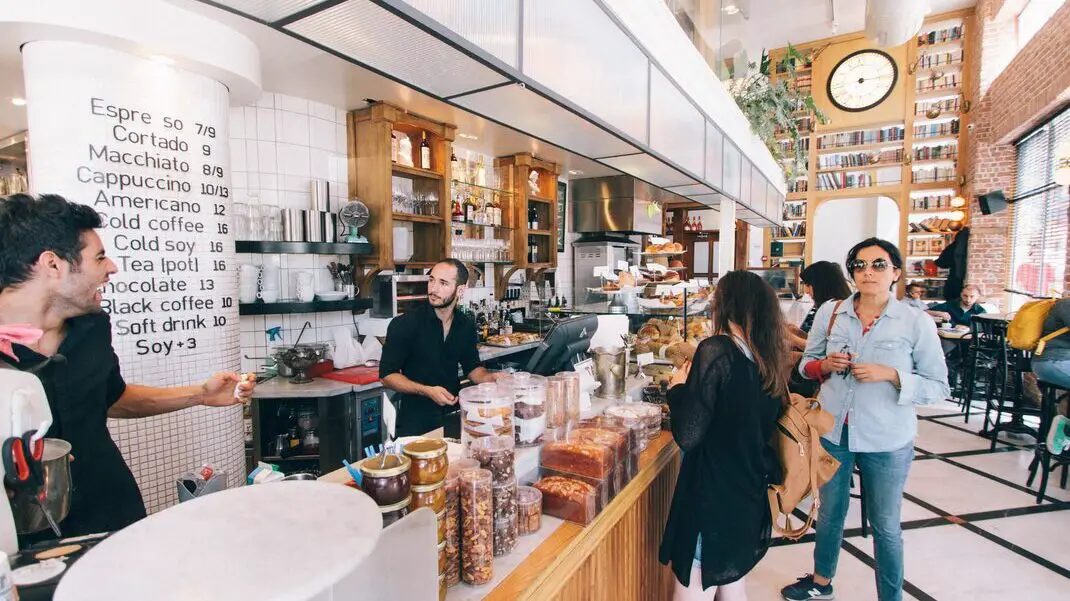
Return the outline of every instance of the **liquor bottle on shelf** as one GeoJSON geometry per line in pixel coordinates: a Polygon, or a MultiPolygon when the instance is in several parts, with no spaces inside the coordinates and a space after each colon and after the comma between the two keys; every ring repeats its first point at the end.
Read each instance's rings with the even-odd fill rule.
{"type": "Polygon", "coordinates": [[[464,204],[464,221],[468,223],[474,223],[476,205],[475,205],[470,194],[466,194],[464,204]]]}
{"type": "Polygon", "coordinates": [[[431,170],[431,150],[427,141],[426,132],[421,132],[420,157],[421,169],[431,170]]]}
{"type": "Polygon", "coordinates": [[[559,302],[559,306],[562,310],[567,308],[567,303],[566,299],[564,295],[561,295],[560,298],[559,302]]]}
{"type": "Polygon", "coordinates": [[[455,221],[464,221],[464,210],[460,196],[460,192],[455,191],[452,203],[452,219],[455,221]]]}
{"type": "Polygon", "coordinates": [[[704,227],[703,228],[702,219],[700,215],[697,219],[698,219],[697,231],[703,231],[704,227]]]}
{"type": "Polygon", "coordinates": [[[486,171],[483,157],[481,154],[477,160],[475,176],[475,184],[479,186],[487,186],[486,177],[486,171]]]}
{"type": "Polygon", "coordinates": [[[397,163],[399,161],[397,159],[399,150],[399,146],[400,142],[398,132],[392,130],[391,135],[391,159],[393,163],[397,163]]]}
{"type": "Polygon", "coordinates": [[[528,214],[528,225],[530,230],[539,230],[539,225],[537,212],[535,206],[533,205],[529,205],[528,214]]]}
{"type": "Polygon", "coordinates": [[[451,179],[462,183],[464,179],[464,171],[455,153],[451,152],[451,179]]]}
{"type": "Polygon", "coordinates": [[[529,242],[528,257],[530,263],[537,263],[538,250],[537,246],[532,239],[529,238],[529,242]]]}

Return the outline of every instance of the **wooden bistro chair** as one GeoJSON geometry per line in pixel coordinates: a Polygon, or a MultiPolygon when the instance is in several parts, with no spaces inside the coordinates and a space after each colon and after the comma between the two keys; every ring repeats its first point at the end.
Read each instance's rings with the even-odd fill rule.
{"type": "Polygon", "coordinates": [[[1038,384],[1042,392],[1040,434],[1033,459],[1030,465],[1027,486],[1031,486],[1039,468],[1041,479],[1036,498],[1036,503],[1040,504],[1044,498],[1049,476],[1052,470],[1062,467],[1060,486],[1065,489],[1067,485],[1070,468],[1070,452],[1059,455],[1053,455],[1047,448],[1045,436],[1058,410],[1058,400],[1065,394],[1070,393],[1070,389],[1040,380],[1038,384]]]}
{"type": "Polygon", "coordinates": [[[982,433],[991,438],[990,450],[995,450],[999,432],[1025,433],[1038,441],[1043,437],[1038,430],[1028,425],[1023,419],[1026,415],[1040,417],[1040,409],[1029,406],[1025,401],[1024,374],[1031,371],[1031,354],[1011,348],[1007,343],[1006,336],[1009,322],[1002,319],[986,318],[982,315],[973,317],[970,323],[979,322],[983,324],[980,329],[989,337],[996,350],[993,368],[989,370],[985,393],[985,421],[982,433]],[[1003,420],[1005,415],[1010,416],[1009,420],[1003,420]],[[996,414],[992,420],[992,411],[996,414]]]}
{"type": "Polygon", "coordinates": [[[984,376],[992,373],[996,365],[1001,349],[1001,340],[996,331],[994,322],[990,320],[980,320],[975,317],[970,321],[970,339],[964,363],[964,383],[961,404],[964,410],[965,422],[969,423],[972,402],[975,398],[984,399],[987,391],[990,378],[984,376]]]}

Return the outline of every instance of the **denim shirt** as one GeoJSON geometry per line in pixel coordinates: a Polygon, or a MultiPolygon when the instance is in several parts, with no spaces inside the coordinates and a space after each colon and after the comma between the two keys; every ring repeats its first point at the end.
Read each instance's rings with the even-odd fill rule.
{"type": "Polygon", "coordinates": [[[950,395],[945,361],[934,321],[926,314],[894,298],[890,299],[884,311],[868,332],[863,336],[863,325],[855,310],[853,296],[840,304],[831,333],[828,328],[836,303],[826,302],[816,314],[799,370],[805,377],[804,368],[811,361],[824,359],[829,352],[841,352],[845,348],[854,355],[853,362],[882,364],[897,370],[901,386],[898,390],[892,382],[860,382],[850,375],[831,374],[822,384],[819,397],[823,408],[835,416],[835,428],[824,437],[834,444],[840,444],[845,419],[849,416],[849,450],[857,452],[887,452],[899,449],[913,441],[917,430],[915,404],[927,404],[945,399],[950,395]]]}

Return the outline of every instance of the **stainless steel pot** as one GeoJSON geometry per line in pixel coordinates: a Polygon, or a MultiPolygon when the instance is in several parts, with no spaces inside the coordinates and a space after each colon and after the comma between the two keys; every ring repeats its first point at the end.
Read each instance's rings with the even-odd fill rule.
{"type": "MultiPolygon", "coordinates": [[[[43,452],[42,467],[45,481],[46,499],[45,504],[58,524],[65,519],[70,511],[71,501],[71,488],[70,459],[71,445],[65,440],[46,438],[43,452]]],[[[51,528],[40,506],[29,497],[25,497],[20,501],[12,503],[12,507],[16,529],[19,534],[30,534],[51,528]]]]}
{"type": "Polygon", "coordinates": [[[625,397],[626,387],[626,378],[627,356],[626,349],[622,347],[599,347],[590,351],[594,354],[595,368],[595,377],[601,385],[594,393],[597,398],[618,399],[625,397]]]}

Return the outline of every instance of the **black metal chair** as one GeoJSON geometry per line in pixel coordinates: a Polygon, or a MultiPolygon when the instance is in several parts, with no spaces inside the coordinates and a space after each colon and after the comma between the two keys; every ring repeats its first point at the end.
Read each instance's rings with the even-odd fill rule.
{"type": "Polygon", "coordinates": [[[993,320],[980,320],[975,317],[970,321],[971,336],[969,346],[967,350],[964,373],[964,390],[961,401],[965,416],[964,422],[968,423],[975,394],[982,400],[987,397],[989,386],[989,378],[979,376],[991,374],[995,367],[1002,347],[1001,339],[998,335],[993,320]]]}
{"type": "Polygon", "coordinates": [[[1038,381],[1042,394],[1040,434],[1034,453],[1034,457],[1030,465],[1027,486],[1031,486],[1039,469],[1041,476],[1041,481],[1037,492],[1036,503],[1040,504],[1044,498],[1050,472],[1059,467],[1063,467],[1059,486],[1066,489],[1070,470],[1070,452],[1059,455],[1052,454],[1047,447],[1046,440],[1046,435],[1058,410],[1059,398],[1070,391],[1066,388],[1049,382],[1038,381]]]}
{"type": "Polygon", "coordinates": [[[1025,403],[1025,393],[1024,374],[1031,371],[1031,353],[1011,348],[1006,341],[1008,322],[1004,320],[986,318],[982,316],[976,316],[970,321],[983,324],[980,328],[992,337],[991,341],[996,349],[994,365],[988,372],[985,396],[985,422],[981,433],[991,438],[990,450],[995,450],[1000,432],[1018,433],[1028,435],[1039,441],[1042,437],[1038,430],[1027,424],[1023,418],[1027,416],[1039,417],[1041,412],[1039,407],[1032,407],[1025,403]],[[1010,416],[1010,420],[1004,421],[1004,415],[1010,416]],[[996,416],[992,420],[993,410],[996,416]]]}
{"type": "Polygon", "coordinates": [[[859,499],[860,503],[860,508],[861,536],[864,538],[868,537],[868,531],[867,504],[863,480],[860,470],[856,463],[849,488],[853,489],[855,484],[855,476],[858,480],[858,494],[849,493],[850,497],[859,499]]]}

